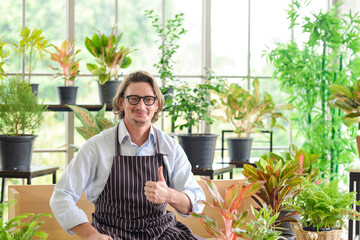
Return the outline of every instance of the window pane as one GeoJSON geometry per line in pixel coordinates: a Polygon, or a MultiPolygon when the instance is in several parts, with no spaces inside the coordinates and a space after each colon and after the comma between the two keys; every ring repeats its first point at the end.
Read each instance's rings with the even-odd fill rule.
{"type": "MultiPolygon", "coordinates": [[[[43,33],[42,35],[50,42],[58,45],[65,40],[65,1],[41,1],[26,1],[26,19],[25,24],[28,28],[33,29],[41,29],[43,33]]],[[[53,71],[48,67],[50,63],[50,55],[45,52],[43,60],[39,59],[34,67],[33,72],[44,72],[48,73],[53,71]]],[[[52,51],[54,49],[48,49],[52,51]]]]}
{"type": "MultiPolygon", "coordinates": [[[[17,42],[19,39],[19,31],[21,27],[21,18],[22,8],[21,1],[4,0],[1,1],[0,14],[0,37],[3,37],[3,40],[7,42],[17,42]]],[[[7,44],[3,50],[11,52],[9,54],[8,63],[4,67],[5,72],[20,72],[21,68],[20,56],[15,53],[10,45],[11,44],[7,44]]]]}
{"type": "Polygon", "coordinates": [[[224,75],[231,76],[236,75],[245,76],[247,75],[248,31],[248,1],[229,0],[225,1],[219,0],[213,0],[211,8],[212,8],[211,19],[212,28],[211,32],[212,42],[211,41],[212,47],[211,53],[212,69],[219,75],[224,75]]]}
{"type": "Polygon", "coordinates": [[[145,16],[145,10],[154,10],[155,13],[161,17],[161,1],[131,0],[126,0],[122,1],[118,1],[118,8],[119,14],[118,21],[119,31],[124,33],[123,42],[124,46],[130,46],[137,50],[129,54],[132,59],[132,64],[125,71],[128,73],[139,69],[147,71],[153,74],[157,74],[157,70],[153,66],[159,59],[158,55],[159,51],[158,48],[160,39],[151,24],[151,20],[145,16]]]}
{"type": "Polygon", "coordinates": [[[75,40],[76,38],[75,47],[77,49],[81,49],[81,51],[77,56],[83,60],[80,63],[80,73],[91,73],[87,70],[86,65],[88,63],[95,63],[95,58],[89,53],[85,47],[84,42],[86,37],[92,38],[93,34],[98,30],[108,34],[111,32],[112,28],[115,24],[115,9],[114,11],[115,2],[112,0],[96,1],[98,0],[76,0],[75,3],[75,40]]]}
{"type": "Polygon", "coordinates": [[[250,74],[252,76],[271,76],[272,73],[266,61],[266,57],[263,57],[263,51],[268,47],[272,50],[275,42],[290,40],[292,34],[288,28],[289,24],[287,18],[286,10],[291,1],[287,0],[270,1],[266,0],[251,0],[251,37],[250,42],[251,46],[250,67],[251,67],[250,74]]]}
{"type": "Polygon", "coordinates": [[[179,47],[177,53],[174,57],[175,62],[174,69],[175,74],[180,75],[200,75],[202,72],[202,8],[202,1],[185,0],[179,1],[173,1],[171,2],[174,4],[172,14],[167,14],[166,18],[169,18],[173,19],[174,15],[181,12],[184,13],[184,22],[183,27],[187,30],[187,34],[181,35],[181,39],[178,41],[179,47]]]}

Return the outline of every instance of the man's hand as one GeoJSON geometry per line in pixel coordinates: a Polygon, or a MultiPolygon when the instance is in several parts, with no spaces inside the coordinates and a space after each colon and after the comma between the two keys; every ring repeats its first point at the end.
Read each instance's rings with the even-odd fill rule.
{"type": "Polygon", "coordinates": [[[82,223],[70,229],[72,231],[77,235],[81,237],[82,239],[87,240],[113,240],[113,238],[107,235],[101,234],[91,225],[88,223],[82,223]]]}
{"type": "Polygon", "coordinates": [[[162,167],[161,165],[158,169],[158,182],[148,181],[145,183],[144,192],[147,199],[148,200],[153,203],[157,204],[168,203],[170,199],[170,195],[171,190],[167,185],[165,179],[163,175],[162,167]]]}
{"type": "Polygon", "coordinates": [[[100,234],[93,235],[88,238],[85,239],[87,240],[113,240],[113,238],[107,235],[105,235],[98,233],[100,234]]]}

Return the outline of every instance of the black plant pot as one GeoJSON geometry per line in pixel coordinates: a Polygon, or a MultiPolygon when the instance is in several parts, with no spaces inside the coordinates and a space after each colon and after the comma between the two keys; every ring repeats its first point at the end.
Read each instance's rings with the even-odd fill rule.
{"type": "Polygon", "coordinates": [[[33,95],[34,93],[37,98],[38,96],[38,90],[39,84],[31,84],[32,91],[33,95]]]}
{"type": "Polygon", "coordinates": [[[107,104],[112,105],[113,98],[115,97],[117,90],[119,87],[121,83],[121,81],[108,81],[104,84],[102,85],[101,86],[99,82],[99,93],[100,103],[103,104],[107,104]]]}
{"type": "Polygon", "coordinates": [[[249,162],[251,151],[252,146],[253,138],[227,138],[228,149],[230,162],[249,162]]]}
{"type": "Polygon", "coordinates": [[[36,135],[16,136],[10,136],[0,135],[0,165],[1,169],[6,170],[26,170],[30,169],[32,157],[33,145],[34,141],[37,136],[36,135]]]}
{"type": "MultiPolygon", "coordinates": [[[[280,231],[281,231],[283,236],[290,236],[288,237],[294,236],[294,233],[291,227],[291,226],[290,222],[282,222],[280,223],[276,223],[277,227],[279,227],[280,231]]],[[[280,210],[280,211],[278,219],[280,219],[287,215],[291,213],[292,211],[284,209],[280,210]]],[[[288,218],[291,218],[299,222],[301,214],[296,214],[296,215],[292,215],[292,216],[288,218]]]]}
{"type": "Polygon", "coordinates": [[[212,168],[217,137],[219,135],[211,134],[202,134],[198,135],[188,134],[180,134],[177,135],[180,144],[184,150],[193,168],[212,168]]]}
{"type": "Polygon", "coordinates": [[[60,105],[61,104],[75,105],[76,104],[77,94],[78,87],[72,86],[58,86],[58,93],[60,105]]]}

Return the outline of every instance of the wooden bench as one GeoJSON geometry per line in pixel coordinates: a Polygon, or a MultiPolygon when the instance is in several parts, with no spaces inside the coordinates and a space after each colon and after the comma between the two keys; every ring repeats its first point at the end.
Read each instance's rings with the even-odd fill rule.
{"type": "MultiPolygon", "coordinates": [[[[9,186],[9,202],[13,199],[17,199],[17,204],[9,207],[9,219],[24,213],[52,213],[49,205],[49,201],[55,185],[15,185],[13,186],[9,186]]],[[[45,217],[42,219],[46,222],[42,225],[41,229],[49,234],[48,240],[64,240],[81,239],[75,235],[71,235],[61,228],[53,215],[52,218],[45,217]]],[[[199,220],[191,216],[186,218],[183,218],[177,214],[177,219],[191,228],[195,235],[205,238],[210,238],[211,236],[207,233],[205,229],[201,224],[199,220]]],[[[87,215],[89,220],[91,221],[91,214],[94,210],[94,205],[87,200],[84,193],[77,204],[87,215]]],[[[221,195],[224,196],[225,190],[239,180],[214,180],[214,181],[218,188],[221,195]]],[[[217,221],[222,223],[222,219],[219,213],[212,208],[206,206],[204,212],[209,215],[214,217],[217,221]]],[[[249,199],[249,200],[244,201],[239,210],[242,211],[250,209],[250,204],[254,204],[253,200],[249,199]]],[[[205,188],[204,182],[200,180],[199,183],[204,190],[207,199],[209,200],[210,196],[205,188]]],[[[172,207],[168,205],[168,209],[176,213],[172,207]]]]}

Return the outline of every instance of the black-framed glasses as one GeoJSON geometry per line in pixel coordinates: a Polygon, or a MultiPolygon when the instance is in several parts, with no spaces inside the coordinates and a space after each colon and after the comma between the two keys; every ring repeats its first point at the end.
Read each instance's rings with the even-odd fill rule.
{"type": "Polygon", "coordinates": [[[135,95],[123,95],[123,98],[127,98],[129,103],[132,105],[137,105],[140,101],[140,99],[143,99],[143,101],[146,106],[150,106],[154,104],[157,99],[157,97],[151,96],[146,96],[142,97],[135,95]]]}

